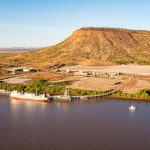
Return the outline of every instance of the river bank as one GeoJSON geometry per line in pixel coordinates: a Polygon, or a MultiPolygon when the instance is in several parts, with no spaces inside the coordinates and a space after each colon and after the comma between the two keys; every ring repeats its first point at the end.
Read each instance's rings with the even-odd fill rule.
{"type": "Polygon", "coordinates": [[[129,93],[125,93],[116,89],[106,90],[107,91],[95,90],[89,90],[85,89],[85,90],[77,88],[77,89],[70,88],[70,86],[72,83],[71,81],[67,82],[63,81],[64,82],[51,82],[44,80],[38,79],[33,82],[34,83],[24,84],[12,84],[4,82],[0,82],[0,93],[7,95],[11,94],[10,93],[10,91],[14,91],[14,90],[25,93],[49,94],[50,95],[63,95],[65,91],[66,87],[67,88],[69,95],[78,99],[77,97],[83,97],[85,98],[84,99],[96,98],[104,96],[112,96],[116,98],[119,97],[125,99],[123,98],[130,99],[143,99],[150,100],[150,89],[145,89],[133,94],[129,93]]]}
{"type": "MultiPolygon", "coordinates": [[[[140,98],[135,97],[131,97],[119,96],[114,96],[111,94],[103,94],[99,95],[90,95],[80,96],[82,95],[71,96],[72,100],[87,100],[92,99],[105,98],[103,97],[107,98],[106,97],[108,98],[121,100],[119,99],[123,100],[122,99],[126,100],[139,101],[149,101],[150,103],[150,98],[148,98],[150,97],[146,98],[138,97],[140,98]]],[[[0,90],[0,96],[9,96],[11,92],[9,91],[0,90]]]]}
{"type": "Polygon", "coordinates": [[[126,100],[139,101],[149,101],[150,103],[150,98],[142,98],[130,97],[116,96],[109,96],[109,98],[114,99],[122,100],[126,100]]]}
{"type": "Polygon", "coordinates": [[[136,93],[131,93],[133,94],[129,93],[125,93],[121,91],[118,91],[112,94],[113,97],[118,98],[116,97],[121,98],[125,99],[123,98],[130,99],[141,99],[150,100],[150,89],[145,89],[143,90],[142,90],[136,93]]]}

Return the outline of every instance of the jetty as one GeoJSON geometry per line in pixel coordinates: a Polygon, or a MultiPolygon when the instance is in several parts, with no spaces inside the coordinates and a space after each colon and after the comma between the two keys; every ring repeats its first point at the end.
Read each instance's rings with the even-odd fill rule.
{"type": "Polygon", "coordinates": [[[85,100],[92,99],[101,98],[105,98],[112,95],[114,93],[118,91],[115,90],[113,90],[107,93],[97,95],[93,95],[79,96],[71,96],[71,99],[74,100],[85,100]]]}
{"type": "MultiPolygon", "coordinates": [[[[66,89],[64,95],[60,95],[50,96],[49,98],[52,100],[57,101],[55,100],[66,101],[81,100],[95,99],[102,98],[107,98],[107,97],[112,95],[114,93],[118,91],[119,90],[114,90],[110,91],[107,93],[95,95],[87,95],[81,96],[83,95],[79,96],[71,96],[69,95],[67,90],[66,89]]],[[[9,96],[11,92],[9,91],[4,90],[0,90],[0,95],[2,95],[9,96]]]]}

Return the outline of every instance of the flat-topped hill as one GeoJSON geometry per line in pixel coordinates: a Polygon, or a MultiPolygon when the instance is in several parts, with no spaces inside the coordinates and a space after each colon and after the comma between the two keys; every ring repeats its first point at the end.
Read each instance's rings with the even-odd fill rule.
{"type": "Polygon", "coordinates": [[[76,64],[89,65],[98,65],[103,64],[105,65],[110,64],[133,63],[146,64],[150,63],[150,31],[138,30],[132,30],[116,28],[94,28],[90,27],[88,28],[82,28],[76,31],[69,37],[64,41],[56,45],[44,48],[37,51],[28,53],[11,58],[9,58],[9,62],[11,59],[11,63],[18,61],[18,63],[22,63],[26,65],[45,66],[49,66],[59,64],[63,64],[72,65],[76,64]]]}

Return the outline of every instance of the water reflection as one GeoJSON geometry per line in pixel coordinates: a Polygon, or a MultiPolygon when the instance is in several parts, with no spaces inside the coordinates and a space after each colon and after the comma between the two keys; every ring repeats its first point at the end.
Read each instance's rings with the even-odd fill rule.
{"type": "Polygon", "coordinates": [[[66,112],[68,111],[72,103],[73,102],[65,101],[54,101],[56,102],[52,102],[50,103],[54,105],[59,109],[57,110],[62,109],[66,112]]]}
{"type": "Polygon", "coordinates": [[[94,104],[100,103],[104,103],[109,99],[103,98],[99,98],[97,99],[80,100],[70,101],[50,101],[49,103],[43,102],[21,100],[11,99],[10,100],[11,109],[13,117],[17,116],[24,113],[26,117],[30,118],[33,114],[37,112],[44,115],[44,114],[47,109],[51,109],[51,107],[55,106],[57,109],[57,111],[61,111],[63,110],[65,112],[69,111],[71,108],[71,106],[78,106],[94,104]],[[22,113],[20,113],[18,115],[18,111],[22,113]]]}
{"type": "Polygon", "coordinates": [[[131,118],[133,119],[136,112],[136,110],[133,110],[129,109],[130,115],[131,113],[131,118]]]}
{"type": "Polygon", "coordinates": [[[24,117],[23,119],[31,120],[30,119],[32,116],[33,118],[34,113],[38,112],[39,113],[42,115],[42,114],[44,115],[46,108],[48,105],[48,103],[42,102],[37,102],[22,100],[11,99],[10,102],[11,113],[13,118],[13,120],[17,121],[15,120],[19,117],[20,120],[20,117],[24,117]]]}
{"type": "Polygon", "coordinates": [[[49,104],[48,103],[44,102],[39,102],[35,101],[37,102],[31,101],[26,100],[28,101],[25,100],[21,100],[11,99],[11,105],[13,109],[16,109],[20,107],[21,105],[25,108],[29,109],[29,110],[33,109],[38,106],[40,106],[42,111],[43,109],[44,111],[45,107],[49,104]]]}
{"type": "Polygon", "coordinates": [[[149,127],[150,123],[150,119],[149,115],[150,109],[150,103],[147,102],[126,100],[120,99],[102,99],[104,98],[80,101],[66,102],[58,101],[46,103],[44,102],[22,101],[1,97],[0,104],[0,145],[0,149],[10,150],[11,146],[15,149],[26,149],[39,150],[44,149],[61,150],[72,149],[76,150],[81,149],[91,150],[95,149],[97,150],[101,149],[106,150],[117,150],[115,149],[125,150],[129,149],[144,150],[148,149],[150,141],[149,139],[150,129],[149,127]],[[129,108],[132,104],[137,107],[136,112],[130,112],[129,108]]]}
{"type": "Polygon", "coordinates": [[[121,98],[112,98],[110,97],[106,99],[120,102],[129,102],[130,104],[134,104],[134,103],[138,104],[142,104],[149,105],[150,104],[150,100],[140,99],[131,99],[123,98],[125,99],[121,98]]]}
{"type": "Polygon", "coordinates": [[[81,105],[84,104],[93,104],[106,102],[108,99],[109,98],[94,98],[92,99],[83,100],[79,101],[78,105],[79,104],[81,105]]]}

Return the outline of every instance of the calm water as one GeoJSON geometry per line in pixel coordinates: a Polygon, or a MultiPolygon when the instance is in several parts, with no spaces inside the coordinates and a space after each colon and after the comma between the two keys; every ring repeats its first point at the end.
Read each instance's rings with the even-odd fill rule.
{"type": "Polygon", "coordinates": [[[11,100],[6,97],[0,97],[0,150],[150,150],[150,103],[148,103],[140,102],[142,103],[117,100],[96,100],[83,102],[65,103],[57,103],[59,102],[48,103],[24,101],[19,101],[11,100]],[[137,109],[134,113],[129,111],[128,108],[132,104],[137,105],[137,109]]]}

